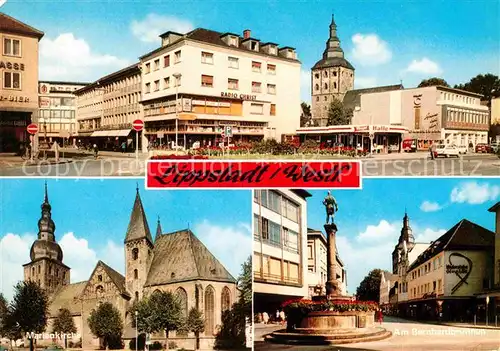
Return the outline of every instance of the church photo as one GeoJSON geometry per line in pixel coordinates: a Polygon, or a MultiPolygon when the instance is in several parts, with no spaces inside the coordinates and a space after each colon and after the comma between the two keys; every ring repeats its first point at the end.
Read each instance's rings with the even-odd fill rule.
{"type": "MultiPolygon", "coordinates": [[[[66,340],[70,348],[95,349],[103,348],[118,349],[159,349],[211,350],[228,343],[225,339],[235,331],[228,321],[234,321],[237,307],[243,305],[243,289],[251,289],[251,277],[245,286],[245,266],[251,268],[250,203],[251,193],[247,191],[148,191],[134,180],[109,180],[105,181],[83,180],[4,180],[0,181],[3,199],[11,205],[3,210],[0,232],[2,271],[1,296],[12,307],[24,290],[33,285],[47,297],[46,326],[37,330],[20,330],[25,344],[30,342],[26,333],[36,333],[36,347],[44,347],[55,343],[64,346],[64,340],[56,334],[62,313],[70,315],[74,328],[66,340]],[[115,324],[119,326],[113,338],[98,329],[109,329],[115,324]],[[19,196],[21,186],[24,194],[19,196]]],[[[241,340],[244,344],[249,321],[242,320],[241,340]]]]}

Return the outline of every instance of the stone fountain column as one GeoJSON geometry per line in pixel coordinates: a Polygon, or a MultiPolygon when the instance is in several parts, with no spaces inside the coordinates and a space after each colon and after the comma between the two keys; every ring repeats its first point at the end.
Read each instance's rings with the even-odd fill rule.
{"type": "Polygon", "coordinates": [[[325,231],[327,235],[327,272],[326,293],[326,298],[330,300],[340,296],[340,291],[336,277],[336,268],[337,264],[336,259],[336,238],[337,226],[333,223],[324,225],[325,231]]]}

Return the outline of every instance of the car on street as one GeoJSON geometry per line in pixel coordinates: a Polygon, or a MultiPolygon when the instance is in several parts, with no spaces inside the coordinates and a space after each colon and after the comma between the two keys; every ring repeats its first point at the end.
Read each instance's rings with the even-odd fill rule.
{"type": "Polygon", "coordinates": [[[459,154],[466,154],[468,153],[468,149],[467,145],[458,145],[457,147],[459,151],[459,154]]]}
{"type": "Polygon", "coordinates": [[[415,139],[405,139],[404,141],[403,139],[402,147],[404,152],[416,152],[417,150],[417,140],[415,139]]]}
{"type": "Polygon", "coordinates": [[[489,145],[485,143],[478,143],[475,148],[475,152],[478,153],[491,153],[492,151],[492,147],[489,145]]]}
{"type": "Polygon", "coordinates": [[[436,146],[435,153],[435,157],[440,157],[440,156],[444,157],[448,157],[452,156],[459,157],[460,153],[459,148],[454,145],[450,145],[440,144],[436,146]]]}
{"type": "Polygon", "coordinates": [[[495,153],[499,153],[498,152],[500,146],[500,143],[494,142],[492,144],[491,142],[491,147],[492,151],[491,152],[495,153]]]}

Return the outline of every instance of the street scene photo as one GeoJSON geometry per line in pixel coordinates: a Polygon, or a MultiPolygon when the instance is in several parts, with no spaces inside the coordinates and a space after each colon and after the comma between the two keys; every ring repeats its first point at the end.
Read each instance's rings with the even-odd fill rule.
{"type": "Polygon", "coordinates": [[[173,5],[149,1],[122,2],[119,9],[109,2],[27,2],[9,0],[2,2],[0,16],[1,51],[0,64],[0,176],[144,176],[146,160],[155,159],[362,159],[364,175],[415,176],[441,175],[458,176],[500,175],[500,132],[499,1],[458,2],[355,1],[334,3],[278,1],[271,3],[255,1],[233,3],[189,1],[173,5]],[[472,28],[458,23],[469,23],[471,18],[481,18],[472,28]]]}
{"type": "Polygon", "coordinates": [[[2,179],[0,185],[2,206],[0,216],[0,349],[32,350],[37,349],[53,350],[67,348],[82,350],[108,349],[133,350],[243,350],[252,348],[252,331],[251,308],[252,303],[250,191],[144,191],[144,185],[132,180],[84,180],[2,179]]]}
{"type": "Polygon", "coordinates": [[[364,179],[362,190],[254,190],[252,208],[253,217],[254,337],[255,350],[497,350],[500,346],[500,180],[485,178],[408,178],[386,179],[364,179]]]}

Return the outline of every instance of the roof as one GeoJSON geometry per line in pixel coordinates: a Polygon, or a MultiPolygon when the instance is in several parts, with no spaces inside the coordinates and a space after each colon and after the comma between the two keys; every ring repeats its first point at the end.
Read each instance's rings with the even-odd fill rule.
{"type": "Polygon", "coordinates": [[[153,241],[147,221],[145,213],[140,196],[138,189],[137,188],[136,196],[127,230],[125,239],[124,243],[134,240],[146,238],[152,245],[153,241]]]}
{"type": "Polygon", "coordinates": [[[44,80],[40,80],[39,83],[44,84],[48,84],[67,85],[80,85],[85,86],[91,83],[86,82],[81,82],[63,81],[56,81],[44,80]]]}
{"type": "Polygon", "coordinates": [[[14,18],[9,16],[2,12],[0,12],[0,32],[4,32],[18,34],[37,38],[40,40],[44,35],[44,33],[14,18]]]}
{"type": "Polygon", "coordinates": [[[122,294],[128,294],[126,291],[126,281],[124,276],[106,264],[100,260],[99,260],[96,266],[96,268],[100,265],[101,265],[106,273],[117,287],[122,294]]]}
{"type": "MultiPolygon", "coordinates": [[[[300,62],[296,59],[292,59],[279,56],[275,55],[271,55],[262,50],[262,46],[260,46],[260,50],[257,52],[246,48],[245,46],[241,45],[245,39],[240,36],[237,36],[241,39],[239,41],[240,45],[238,47],[232,46],[226,43],[222,38],[226,35],[232,33],[223,33],[203,28],[197,28],[181,36],[182,37],[166,46],[162,46],[140,57],[142,59],[161,51],[166,47],[171,46],[183,40],[188,39],[205,43],[222,47],[259,54],[265,56],[277,58],[294,62],[300,62]]],[[[249,38],[248,39],[256,40],[258,39],[249,38]]],[[[163,36],[169,32],[162,35],[163,36]]]]}
{"type": "Polygon", "coordinates": [[[92,89],[109,82],[115,81],[122,77],[131,75],[136,74],[140,74],[141,71],[139,67],[140,63],[136,61],[136,63],[102,77],[95,81],[73,92],[73,94],[77,95],[92,89]]]}
{"type": "Polygon", "coordinates": [[[69,310],[72,315],[81,315],[81,306],[79,298],[85,287],[88,281],[84,281],[80,282],[62,286],[54,292],[49,301],[49,312],[51,317],[55,317],[59,312],[59,310],[65,308],[69,310]]]}
{"type": "Polygon", "coordinates": [[[498,202],[487,210],[490,212],[497,212],[497,211],[500,207],[500,202],[498,202]]]}
{"type": "Polygon", "coordinates": [[[407,271],[410,271],[424,263],[444,250],[488,250],[494,248],[494,240],[495,234],[491,231],[470,221],[463,219],[435,241],[421,254],[417,258],[411,265],[407,271]]]}
{"type": "Polygon", "coordinates": [[[305,198],[310,197],[313,195],[306,190],[302,189],[291,189],[292,192],[301,197],[305,199],[305,198]]]}
{"type": "Polygon", "coordinates": [[[318,69],[332,67],[344,67],[349,69],[354,70],[354,68],[345,58],[341,57],[331,57],[329,58],[323,58],[317,62],[315,64],[312,68],[314,71],[314,69],[318,69]]]}
{"type": "Polygon", "coordinates": [[[145,286],[152,286],[173,283],[183,281],[202,280],[217,281],[231,283],[236,283],[235,279],[217,259],[192,232],[191,230],[187,229],[171,233],[161,235],[155,243],[153,259],[148,275],[145,286]]]}
{"type": "Polygon", "coordinates": [[[402,90],[404,87],[400,84],[395,84],[397,85],[392,85],[376,87],[360,89],[353,90],[347,91],[344,97],[343,102],[344,106],[348,109],[353,109],[357,106],[360,106],[360,101],[362,93],[363,94],[377,93],[398,90],[402,90]]]}

